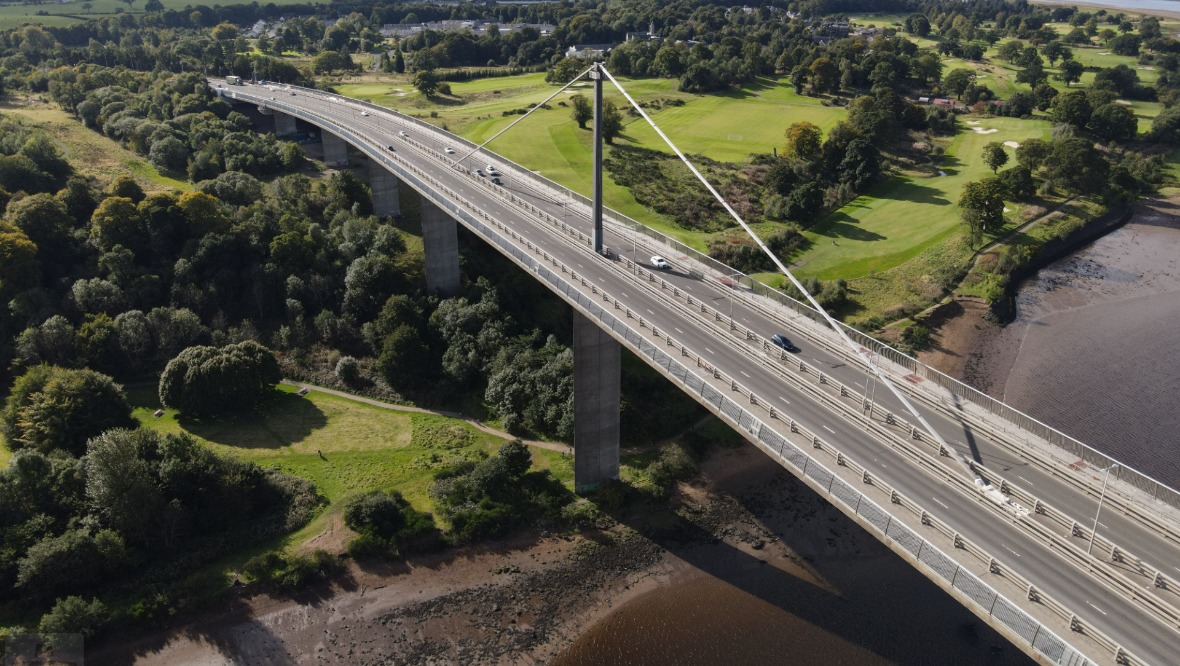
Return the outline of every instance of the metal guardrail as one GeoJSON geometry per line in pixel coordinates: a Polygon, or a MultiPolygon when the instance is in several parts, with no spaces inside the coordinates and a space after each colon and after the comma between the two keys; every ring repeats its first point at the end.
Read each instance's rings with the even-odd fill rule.
{"type": "MultiPolygon", "coordinates": [[[[929,542],[894,519],[865,495],[834,475],[813,458],[769,428],[757,417],[650,343],[631,327],[609,313],[557,275],[507,241],[504,234],[523,242],[557,267],[557,260],[471,205],[475,217],[458,203],[464,200],[428,175],[399,158],[391,159],[379,145],[336,125],[332,121],[288,105],[267,101],[271,105],[316,124],[329,124],[333,133],[347,138],[375,159],[403,176],[409,175],[407,169],[443,191],[447,197],[430,196],[435,203],[458,217],[507,254],[546,280],[577,307],[599,320],[628,346],[649,359],[679,384],[693,389],[690,393],[697,396],[733,425],[750,433],[760,443],[780,443],[776,456],[792,465],[802,479],[827,479],[827,491],[876,529],[887,544],[895,543],[909,552],[930,571],[949,582],[950,586],[1026,641],[1031,648],[1058,663],[1077,664],[1092,663],[1071,646],[929,542]],[[495,232],[477,219],[481,215],[501,229],[495,232]],[[819,466],[808,471],[812,460],[819,466]],[[786,454],[789,445],[794,456],[786,454]]],[[[816,448],[834,450],[838,466],[856,465],[813,433],[811,438],[816,448]]],[[[1107,638],[1106,643],[1116,658],[1126,663],[1139,663],[1107,638]]],[[[917,507],[892,490],[893,503],[917,507]]],[[[919,512],[925,524],[936,524],[930,514],[923,510],[919,512]]],[[[1001,572],[995,558],[987,559],[993,574],[1001,572]]],[[[560,264],[561,271],[576,280],[576,273],[560,264]]],[[[1063,617],[1068,609],[1056,603],[1055,612],[1063,617]]],[[[731,390],[743,392],[738,382],[730,379],[731,390]]],[[[803,432],[801,426],[791,422],[792,432],[803,432]]],[[[965,541],[955,534],[955,545],[960,548],[965,541]]],[[[683,356],[695,356],[686,348],[680,347],[683,356]]],[[[866,483],[871,482],[868,472],[861,469],[866,483]]],[[[1086,632],[1092,636],[1102,636],[1090,627],[1086,632]]],[[[1047,598],[1038,595],[1037,602],[1046,603],[1047,598]]],[[[757,403],[755,396],[747,391],[752,403],[757,403]]],[[[613,301],[607,294],[602,294],[605,301],[613,301]]],[[[678,346],[668,337],[668,346],[678,346]]],[[[987,555],[982,549],[975,549],[979,555],[987,555]]],[[[614,300],[615,308],[626,307],[614,300]]],[[[705,361],[696,356],[698,366],[705,361]]],[[[721,376],[713,369],[714,378],[721,376]]],[[[597,287],[587,285],[597,293],[597,287]]]]}
{"type": "MultiPolygon", "coordinates": [[[[909,371],[1015,425],[1087,464],[1105,467],[1118,463],[1119,467],[1111,473],[1113,478],[1129,485],[1174,508],[1180,508],[1180,491],[1091,447],[1051,426],[957,379],[939,371],[851,326],[840,324],[845,332],[856,342],[894,364],[909,371]]],[[[685,244],[612,209],[603,209],[607,221],[626,227],[678,252],[711,269],[719,276],[730,276],[742,273],[685,244]]],[[[546,190],[555,191],[588,208],[593,205],[590,199],[484,148],[485,157],[507,166],[518,176],[524,176],[546,190]]],[[[745,276],[751,283],[753,293],[770,299],[826,327],[826,323],[813,308],[757,280],[745,276]]],[[[393,115],[428,131],[447,134],[449,140],[473,150],[478,145],[421,119],[375,104],[341,97],[350,103],[393,115]]],[[[319,90],[288,86],[295,89],[320,95],[335,95],[319,90]]]]}

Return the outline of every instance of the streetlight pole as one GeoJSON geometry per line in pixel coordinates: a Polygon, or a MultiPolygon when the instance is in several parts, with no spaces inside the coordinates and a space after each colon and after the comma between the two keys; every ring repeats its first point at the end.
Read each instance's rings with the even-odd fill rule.
{"type": "Polygon", "coordinates": [[[1106,467],[1103,485],[1100,493],[1100,497],[1095,516],[1088,547],[1087,554],[1091,554],[1095,539],[1100,512],[1103,505],[1104,497],[1108,482],[1111,469],[1118,466],[1118,462],[1106,467]]]}

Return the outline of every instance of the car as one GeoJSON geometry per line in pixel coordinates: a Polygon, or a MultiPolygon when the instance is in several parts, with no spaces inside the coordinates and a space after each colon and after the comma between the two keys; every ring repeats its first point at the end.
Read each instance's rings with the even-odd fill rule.
{"type": "Polygon", "coordinates": [[[775,345],[789,352],[797,352],[801,350],[791,342],[791,340],[781,333],[776,333],[771,336],[770,341],[775,345]]]}
{"type": "Polygon", "coordinates": [[[291,91],[288,93],[292,96],[295,96],[296,94],[296,92],[295,91],[291,91]]]}
{"type": "Polygon", "coordinates": [[[501,181],[499,177],[493,177],[491,180],[492,183],[496,185],[502,185],[501,181]]]}
{"type": "Polygon", "coordinates": [[[408,137],[408,133],[403,130],[398,132],[398,135],[404,138],[404,137],[408,137]]]}
{"type": "Polygon", "coordinates": [[[447,154],[455,154],[456,151],[451,147],[450,146],[446,146],[445,148],[444,146],[444,152],[447,154]]]}
{"type": "Polygon", "coordinates": [[[656,268],[662,270],[669,270],[671,267],[667,260],[658,255],[656,256],[652,256],[650,260],[651,265],[656,268]]]}
{"type": "Polygon", "coordinates": [[[396,151],[395,150],[395,147],[392,145],[388,145],[386,149],[392,152],[396,151]]]}
{"type": "Polygon", "coordinates": [[[487,172],[489,175],[496,176],[500,175],[500,172],[492,165],[487,165],[487,172]]]}
{"type": "Polygon", "coordinates": [[[477,176],[481,177],[485,177],[485,174],[483,170],[477,168],[475,172],[477,176]]]}
{"type": "Polygon", "coordinates": [[[371,115],[370,114],[368,111],[363,111],[362,110],[361,115],[366,117],[371,115]]]}

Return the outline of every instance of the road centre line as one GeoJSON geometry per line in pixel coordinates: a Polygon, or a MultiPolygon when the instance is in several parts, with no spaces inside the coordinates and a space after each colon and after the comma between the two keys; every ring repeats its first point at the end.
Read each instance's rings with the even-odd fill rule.
{"type": "Polygon", "coordinates": [[[1021,558],[1020,554],[1015,551],[1004,544],[1001,544],[1001,546],[1010,552],[1014,555],[1021,558]]]}
{"type": "Polygon", "coordinates": [[[823,428],[829,432],[835,435],[835,431],[825,424],[826,425],[822,425],[823,428]]]}
{"type": "Polygon", "coordinates": [[[945,504],[936,498],[931,497],[933,501],[934,501],[944,508],[949,510],[950,507],[945,504]]]}
{"type": "Polygon", "coordinates": [[[1107,615],[1107,613],[1093,604],[1088,601],[1084,602],[1105,616],[1107,615]]]}

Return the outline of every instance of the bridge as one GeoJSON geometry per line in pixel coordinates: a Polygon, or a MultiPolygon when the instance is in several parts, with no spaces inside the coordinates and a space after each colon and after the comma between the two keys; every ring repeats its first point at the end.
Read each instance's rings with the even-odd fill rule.
{"type": "Polygon", "coordinates": [[[581,490],[618,475],[620,351],[624,346],[711,411],[1037,661],[1060,664],[1180,664],[1180,493],[851,328],[842,330],[859,348],[849,349],[820,313],[614,211],[606,211],[601,236],[594,231],[595,202],[429,123],[368,103],[312,89],[282,85],[233,85],[211,78],[209,83],[226,101],[254,105],[275,119],[276,134],[294,133],[299,120],[320,129],[325,164],[367,163],[376,214],[390,216],[399,212],[398,180],[420,195],[428,290],[446,295],[459,288],[457,224],[487,242],[562,298],[574,309],[575,483],[581,490]],[[865,355],[918,408],[917,418],[864,372],[865,355]],[[788,353],[768,340],[777,331],[799,341],[799,353],[788,353]],[[652,254],[669,258],[670,271],[649,266],[652,254]],[[500,172],[498,184],[485,175],[489,164],[500,172]]]}

